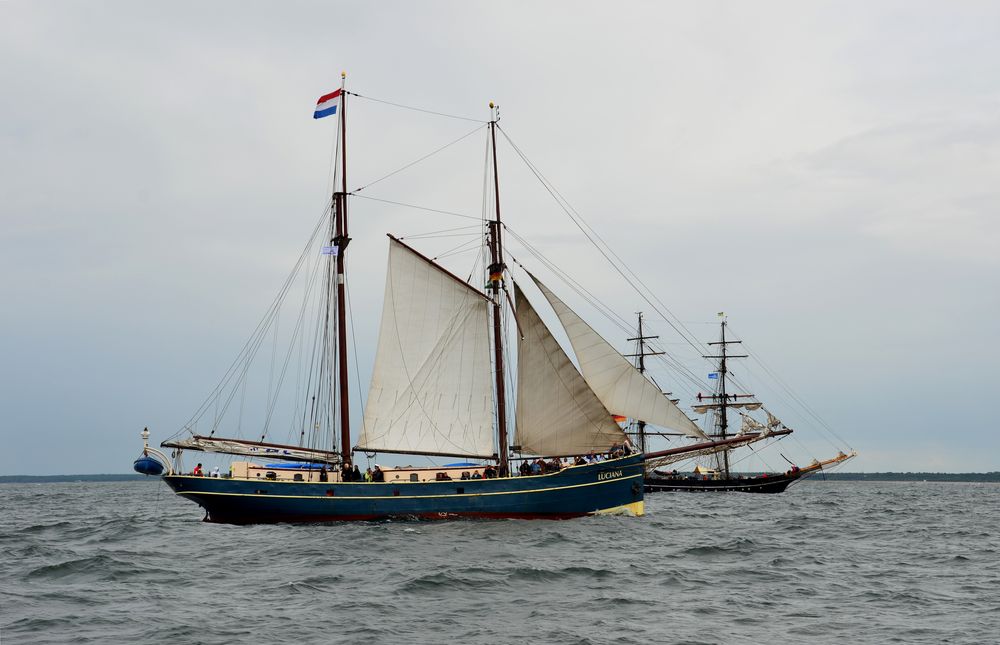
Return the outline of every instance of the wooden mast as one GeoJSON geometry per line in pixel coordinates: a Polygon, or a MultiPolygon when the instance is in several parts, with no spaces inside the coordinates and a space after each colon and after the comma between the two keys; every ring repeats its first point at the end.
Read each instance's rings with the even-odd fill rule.
{"type": "Polygon", "coordinates": [[[499,189],[495,132],[496,122],[496,115],[494,111],[494,103],[490,102],[491,113],[490,128],[494,182],[495,206],[495,218],[489,222],[490,235],[489,240],[491,262],[488,270],[490,287],[493,292],[493,318],[494,354],[496,385],[498,436],[498,451],[499,471],[501,476],[509,475],[508,459],[509,455],[505,399],[505,382],[503,356],[502,312],[500,291],[503,283],[502,274],[505,268],[502,251],[499,189]]]}
{"type": "Polygon", "coordinates": [[[346,92],[344,88],[347,74],[343,71],[340,102],[341,161],[341,190],[337,191],[335,186],[334,198],[336,210],[336,218],[334,244],[337,248],[336,263],[337,289],[337,316],[338,338],[337,353],[339,365],[338,379],[339,391],[340,426],[340,443],[342,464],[349,465],[351,461],[348,364],[347,355],[346,302],[345,277],[345,250],[350,241],[348,234],[346,173],[347,169],[346,152],[346,92]]]}

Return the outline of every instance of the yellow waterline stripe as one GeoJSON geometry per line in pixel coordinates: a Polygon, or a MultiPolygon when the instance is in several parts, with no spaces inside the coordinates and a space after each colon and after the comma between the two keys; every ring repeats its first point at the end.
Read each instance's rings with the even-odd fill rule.
{"type": "Polygon", "coordinates": [[[258,497],[277,499],[318,499],[341,500],[368,500],[391,499],[423,499],[469,497],[505,495],[531,493],[539,493],[608,484],[620,481],[642,477],[642,472],[640,474],[594,482],[542,489],[511,491],[475,493],[459,493],[440,495],[404,495],[382,496],[349,496],[291,495],[253,494],[218,492],[202,491],[175,491],[180,495],[210,495],[225,496],[258,497]]]}
{"type": "Polygon", "coordinates": [[[614,515],[624,513],[639,517],[644,516],[644,501],[640,501],[606,509],[601,509],[588,513],[591,515],[614,515]]]}

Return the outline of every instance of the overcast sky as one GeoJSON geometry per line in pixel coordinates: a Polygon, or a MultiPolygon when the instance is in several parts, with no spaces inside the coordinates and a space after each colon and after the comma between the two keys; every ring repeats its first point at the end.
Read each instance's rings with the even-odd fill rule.
{"type": "MultiPolygon", "coordinates": [[[[1000,470],[996,419],[1000,278],[1000,6],[995,2],[672,3],[502,2],[74,2],[0,1],[0,417],[2,474],[127,472],[141,445],[138,432],[149,425],[157,442],[182,426],[225,370],[280,285],[328,198],[333,123],[310,118],[317,97],[339,86],[340,70],[348,70],[348,88],[372,97],[485,120],[490,99],[502,105],[502,126],[557,188],[693,332],[711,341],[715,312],[725,310],[737,334],[861,455],[848,470],[1000,470]]],[[[622,287],[508,148],[500,147],[504,220],[570,269],[625,316],[643,309],[668,344],[668,330],[639,298],[622,287]]],[[[350,105],[350,187],[362,185],[470,131],[476,124],[404,111],[358,99],[350,105]]],[[[384,277],[385,232],[404,234],[462,225],[444,216],[355,200],[351,273],[361,381],[370,370],[384,277]]],[[[485,140],[481,132],[440,155],[366,191],[371,196],[479,215],[485,140]]],[[[433,254],[449,244],[431,241],[422,248],[433,254]]],[[[808,424],[799,424],[804,449],[809,448],[808,424]]]]}

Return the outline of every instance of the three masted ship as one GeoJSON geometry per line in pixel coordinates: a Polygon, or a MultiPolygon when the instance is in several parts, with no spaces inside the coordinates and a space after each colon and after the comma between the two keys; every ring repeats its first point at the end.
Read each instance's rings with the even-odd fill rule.
{"type": "MultiPolygon", "coordinates": [[[[729,347],[743,342],[727,336],[727,322],[724,314],[720,312],[720,339],[706,344],[718,353],[703,355],[704,359],[717,361],[717,369],[708,376],[718,384],[710,394],[697,394],[697,401],[691,406],[694,413],[707,416],[711,433],[707,435],[720,449],[702,452],[703,463],[684,473],[666,469],[667,463],[689,458],[688,454],[680,453],[667,460],[652,460],[646,465],[645,490],[649,492],[681,491],[696,492],[780,493],[793,483],[828,466],[837,465],[855,456],[855,452],[840,452],[833,458],[822,461],[813,460],[803,468],[789,461],[789,469],[778,472],[737,472],[733,466],[732,457],[737,450],[751,447],[756,443],[786,437],[794,431],[764,407],[754,394],[734,391],[730,386],[728,360],[748,358],[747,354],[732,354],[729,347]],[[740,427],[734,433],[729,424],[730,411],[736,411],[741,419],[740,427]],[[767,416],[766,424],[758,421],[749,413],[762,409],[767,416]]],[[[639,343],[638,366],[641,372],[646,354],[642,330],[642,320],[640,315],[639,336],[633,339],[639,343]]],[[[646,446],[645,423],[637,424],[638,444],[646,446]]]]}

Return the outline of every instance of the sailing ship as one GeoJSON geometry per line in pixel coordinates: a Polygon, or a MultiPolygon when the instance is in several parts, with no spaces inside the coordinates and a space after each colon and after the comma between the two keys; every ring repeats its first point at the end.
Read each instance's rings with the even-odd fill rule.
{"type": "MultiPolygon", "coordinates": [[[[821,461],[815,459],[802,468],[789,461],[790,468],[782,472],[737,473],[732,468],[732,454],[738,448],[747,447],[758,442],[786,437],[793,432],[752,394],[733,391],[729,386],[729,360],[749,357],[745,354],[731,354],[729,346],[743,342],[727,337],[727,320],[722,313],[720,340],[708,343],[709,347],[718,348],[718,353],[703,356],[703,358],[718,361],[716,370],[708,376],[718,384],[711,394],[697,394],[697,402],[691,407],[696,414],[708,414],[713,430],[708,436],[726,447],[706,454],[712,465],[697,465],[692,472],[682,474],[675,470],[663,470],[667,463],[690,457],[682,453],[660,461],[652,460],[646,464],[647,473],[644,482],[646,492],[674,491],[711,492],[781,493],[790,485],[829,466],[838,465],[855,456],[856,452],[840,452],[833,458],[821,461]],[[729,430],[729,411],[736,411],[741,417],[741,427],[734,433],[729,430]],[[750,413],[762,409],[767,417],[766,424],[756,420],[750,413]],[[729,439],[750,439],[726,444],[729,439]]],[[[644,372],[645,342],[650,337],[643,336],[641,315],[638,338],[633,338],[639,345],[637,368],[644,372]]],[[[642,447],[646,444],[645,423],[641,421],[637,425],[638,442],[642,447]]]]}
{"type": "MultiPolygon", "coordinates": [[[[267,422],[257,439],[216,436],[217,421],[206,435],[189,426],[160,445],[172,455],[148,445],[148,430],[136,471],[157,475],[161,463],[168,487],[204,508],[206,521],[231,523],[310,522],[396,518],[567,518],[606,513],[644,514],[644,453],[634,448],[615,416],[628,415],[675,428],[700,441],[680,451],[716,450],[734,438],[710,439],[627,360],[530,273],[522,286],[505,263],[496,154],[497,112],[492,102],[486,146],[492,155],[492,212],[483,221],[486,287],[478,280],[464,280],[390,234],[383,306],[373,370],[357,443],[351,441],[345,263],[349,246],[346,147],[346,88],[321,98],[316,116],[339,116],[338,169],[321,251],[327,264],[322,292],[326,298],[320,336],[315,394],[307,402],[298,444],[266,441],[267,422]],[[376,469],[370,481],[359,477],[355,458],[363,454],[407,454],[438,461],[460,457],[464,463],[376,469]],[[579,371],[521,288],[530,282],[554,309],[578,356],[579,371]],[[226,474],[207,476],[199,467],[192,473],[182,472],[181,455],[192,450],[234,457],[226,474]],[[516,382],[513,443],[508,439],[508,330],[516,330],[516,382]],[[327,423],[331,444],[322,445],[318,429],[327,423]],[[510,310],[514,324],[504,328],[510,310]]],[[[259,347],[264,332],[256,333],[247,347],[259,347]]],[[[230,369],[224,382],[239,371],[230,369]]]]}

